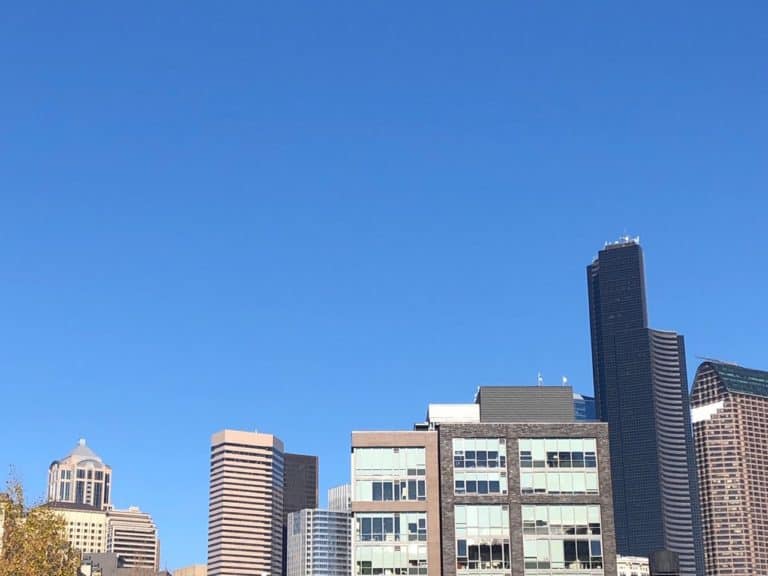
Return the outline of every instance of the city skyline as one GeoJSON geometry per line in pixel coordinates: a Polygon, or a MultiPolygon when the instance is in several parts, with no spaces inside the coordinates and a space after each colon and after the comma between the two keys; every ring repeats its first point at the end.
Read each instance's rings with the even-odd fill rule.
{"type": "Polygon", "coordinates": [[[648,262],[649,325],[685,334],[689,382],[700,355],[765,369],[768,317],[761,290],[768,276],[760,260],[766,254],[768,78],[763,74],[768,4],[751,1],[733,7],[711,2],[610,5],[591,3],[388,4],[244,3],[171,2],[90,7],[11,2],[0,22],[4,77],[0,175],[0,390],[9,409],[0,422],[3,473],[14,467],[32,501],[45,499],[47,469],[83,437],[117,474],[109,499],[117,510],[136,505],[151,513],[162,539],[162,566],[205,564],[210,434],[223,428],[269,431],[292,452],[319,456],[321,507],[328,487],[349,482],[349,431],[364,429],[402,429],[421,419],[428,402],[470,402],[476,386],[502,384],[559,385],[564,375],[579,394],[592,396],[592,370],[584,267],[607,240],[639,234],[648,262]],[[184,480],[154,472],[160,465],[184,472],[184,480]]]}

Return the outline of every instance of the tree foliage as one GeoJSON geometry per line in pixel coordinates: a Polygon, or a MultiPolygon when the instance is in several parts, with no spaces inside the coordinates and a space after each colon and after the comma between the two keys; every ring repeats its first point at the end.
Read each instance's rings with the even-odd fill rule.
{"type": "Polygon", "coordinates": [[[80,563],[80,554],[70,546],[65,535],[65,519],[52,509],[45,506],[29,508],[25,505],[23,487],[19,481],[10,480],[6,494],[0,494],[0,520],[2,524],[2,543],[0,547],[0,576],[77,576],[80,563]]]}

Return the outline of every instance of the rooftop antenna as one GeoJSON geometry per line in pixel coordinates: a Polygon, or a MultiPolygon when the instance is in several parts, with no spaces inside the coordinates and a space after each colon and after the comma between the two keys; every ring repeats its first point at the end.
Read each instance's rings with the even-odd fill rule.
{"type": "Polygon", "coordinates": [[[542,386],[543,384],[543,377],[541,372],[539,371],[537,375],[537,386],[542,386]]]}
{"type": "Polygon", "coordinates": [[[565,387],[567,386],[568,382],[568,378],[565,376],[563,376],[562,379],[562,386],[565,387]]]}

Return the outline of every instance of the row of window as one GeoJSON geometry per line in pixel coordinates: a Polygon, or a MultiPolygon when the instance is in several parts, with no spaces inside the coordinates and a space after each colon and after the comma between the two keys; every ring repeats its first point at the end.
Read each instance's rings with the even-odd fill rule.
{"type": "Polygon", "coordinates": [[[356,573],[363,576],[388,575],[392,574],[407,575],[427,574],[427,550],[426,545],[422,544],[411,543],[403,546],[365,546],[357,548],[355,552],[356,573]]]}
{"type": "Polygon", "coordinates": [[[520,478],[522,494],[552,494],[556,495],[563,494],[599,494],[597,470],[558,472],[552,472],[545,470],[536,470],[531,472],[522,473],[520,478]]]}
{"type": "Polygon", "coordinates": [[[469,439],[455,438],[453,441],[453,449],[454,467],[457,469],[487,468],[494,469],[499,468],[506,469],[506,443],[505,439],[469,439]]]}
{"type": "Polygon", "coordinates": [[[455,494],[459,495],[470,494],[506,494],[508,490],[506,474],[500,471],[490,472],[478,472],[456,471],[454,479],[455,494]]]}
{"type": "Polygon", "coordinates": [[[456,552],[457,571],[470,571],[509,570],[511,567],[509,539],[494,540],[490,542],[480,542],[458,538],[456,552]]]}
{"type": "MultiPolygon", "coordinates": [[[[603,566],[600,507],[596,505],[524,505],[522,509],[525,570],[541,574],[547,571],[601,570],[603,566]]],[[[357,547],[355,552],[356,574],[367,576],[391,574],[409,575],[426,574],[427,563],[426,541],[426,513],[368,513],[357,516],[357,542],[392,542],[388,545],[373,545],[357,547]]],[[[455,505],[456,567],[459,574],[509,572],[511,565],[510,554],[509,509],[507,505],[455,505]]]]}
{"type": "Polygon", "coordinates": [[[383,541],[392,542],[403,542],[426,541],[427,530],[425,513],[373,513],[357,516],[357,540],[363,542],[379,542],[383,541]]]}
{"type": "Polygon", "coordinates": [[[592,438],[576,438],[564,439],[519,439],[519,446],[520,468],[597,468],[596,447],[596,440],[592,438]]]}
{"type": "Polygon", "coordinates": [[[356,482],[356,499],[359,501],[422,501],[426,499],[426,484],[424,479],[416,480],[412,479],[406,480],[398,480],[361,480],[356,482]]]}
{"type": "Polygon", "coordinates": [[[426,460],[424,448],[355,448],[354,453],[354,477],[389,476],[425,476],[426,460]]]}
{"type": "Polygon", "coordinates": [[[527,539],[524,542],[524,562],[525,570],[597,570],[603,568],[602,545],[600,539],[581,539],[567,540],[561,539],[539,540],[527,539]]]}

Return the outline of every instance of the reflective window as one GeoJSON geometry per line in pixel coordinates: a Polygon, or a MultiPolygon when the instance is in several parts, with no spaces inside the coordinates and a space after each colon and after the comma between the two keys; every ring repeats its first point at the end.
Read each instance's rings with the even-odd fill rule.
{"type": "Polygon", "coordinates": [[[353,463],[355,479],[355,500],[360,501],[397,501],[406,500],[413,501],[426,499],[426,484],[425,479],[426,469],[424,448],[356,448],[353,452],[353,463]]]}
{"type": "Polygon", "coordinates": [[[507,483],[506,460],[506,439],[460,438],[454,438],[453,443],[454,473],[454,482],[455,494],[506,494],[508,490],[507,483]]]}
{"type": "Polygon", "coordinates": [[[426,575],[428,572],[426,544],[410,543],[402,546],[382,545],[360,545],[355,548],[355,562],[356,574],[367,576],[390,574],[397,575],[426,575]]]}
{"type": "Polygon", "coordinates": [[[356,537],[359,542],[405,542],[426,541],[427,532],[426,523],[426,513],[365,513],[356,515],[356,537]]]}
{"type": "Polygon", "coordinates": [[[582,570],[601,574],[603,566],[600,509],[599,505],[574,505],[570,506],[526,505],[522,507],[525,573],[544,575],[551,574],[561,574],[563,570],[582,570]]]}
{"type": "Polygon", "coordinates": [[[521,494],[543,493],[550,494],[595,494],[599,493],[596,451],[596,440],[592,438],[559,439],[519,439],[519,459],[521,470],[521,494]]]}
{"type": "Polygon", "coordinates": [[[510,568],[509,511],[508,506],[498,505],[456,505],[455,511],[456,555],[458,573],[465,573],[481,572],[485,575],[492,574],[507,574],[510,568]]]}

